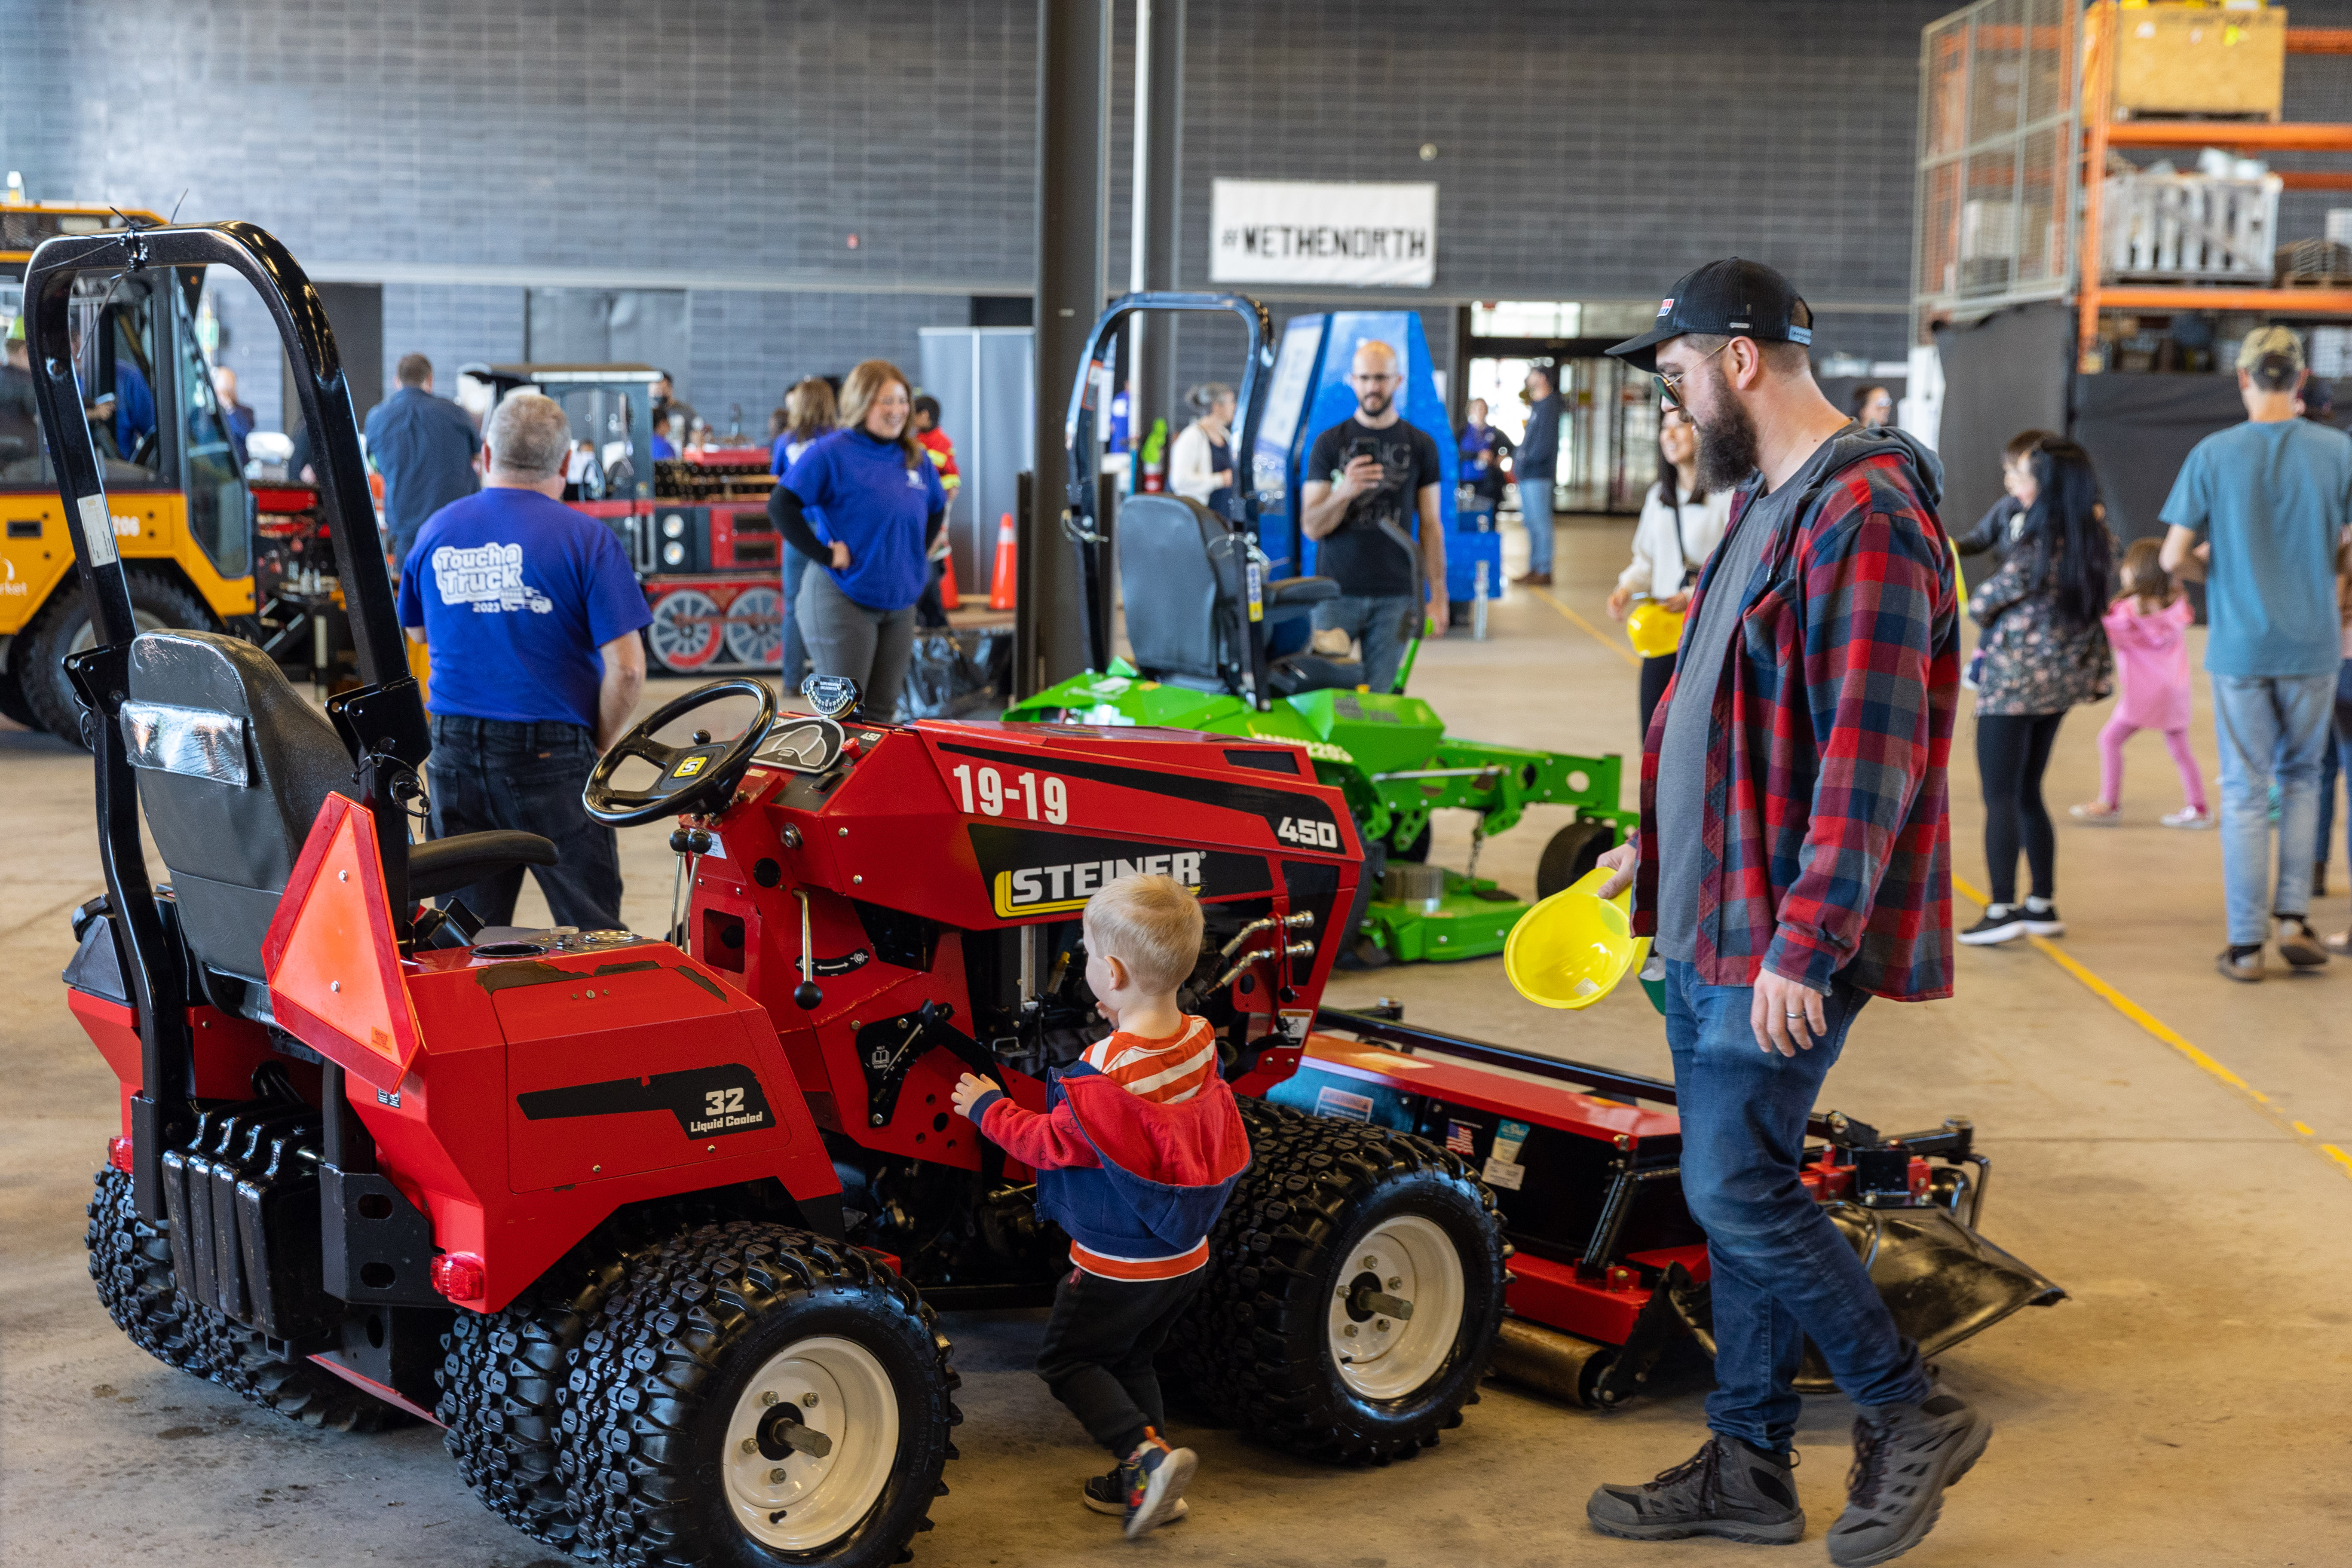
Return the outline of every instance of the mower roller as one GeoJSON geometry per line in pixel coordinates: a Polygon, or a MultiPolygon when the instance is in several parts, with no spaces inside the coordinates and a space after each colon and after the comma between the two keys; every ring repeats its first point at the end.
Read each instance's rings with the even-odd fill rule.
{"type": "Polygon", "coordinates": [[[1370,691],[1360,663],[1304,652],[1276,653],[1276,632],[1340,593],[1335,580],[1310,576],[1267,581],[1256,527],[1264,485],[1279,483],[1279,463],[1260,462],[1255,440],[1266,395],[1269,329],[1263,306],[1240,295],[1140,293],[1115,300],[1096,323],[1065,422],[1070,482],[1064,527],[1079,547],[1092,651],[1090,668],[1016,703],[1003,717],[1021,721],[1171,727],[1302,745],[1315,760],[1318,777],[1341,788],[1366,848],[1367,871],[1352,921],[1370,962],[1454,961],[1497,954],[1530,904],[1570,885],[1634,826],[1636,814],[1622,808],[1619,757],[1591,758],[1454,738],[1428,702],[1402,694],[1419,643],[1409,646],[1394,691],[1370,691]],[[1255,476],[1231,518],[1173,494],[1131,494],[1119,506],[1117,524],[1121,594],[1133,662],[1109,655],[1110,616],[1092,461],[1098,374],[1120,321],[1139,310],[1231,311],[1245,324],[1248,349],[1237,399],[1237,472],[1255,476]],[[1538,804],[1570,807],[1577,813],[1545,846],[1530,901],[1476,874],[1480,848],[1538,804]],[[1442,808],[1475,813],[1470,861],[1463,872],[1428,864],[1432,815],[1442,808]]]}
{"type": "MultiPolygon", "coordinates": [[[[552,1548],[607,1563],[882,1564],[903,1559],[954,1456],[956,1377],[935,1309],[1044,1301],[1067,1265],[1065,1238],[1035,1213],[1034,1177],[951,1113],[950,1086],[969,1068],[1042,1109],[1050,1074],[1102,1033],[1085,986],[1081,910],[1094,889],[1130,869],[1169,873],[1199,891],[1208,934],[1183,1005],[1213,1023],[1255,1156],[1214,1232],[1206,1285],[1167,1353],[1194,1407],[1296,1452],[1355,1462],[1412,1457],[1460,1420],[1492,1361],[1577,1398],[1622,1399],[1672,1334],[1704,1331],[1705,1247],[1674,1195],[1674,1126],[1671,1086],[1408,1029],[1397,1017],[1318,1012],[1363,866],[1349,800],[1301,745],[1134,726],[856,722],[848,683],[811,681],[817,713],[781,716],[764,682],[719,680],[655,710],[598,762],[583,802],[614,826],[671,821],[679,872],[669,941],[617,931],[483,929],[459,906],[423,906],[503,867],[547,861],[547,841],[512,831],[411,842],[430,740],[375,552],[341,562],[365,684],[316,710],[251,646],[195,631],[137,631],[63,343],[73,279],[153,266],[234,266],[269,303],[321,450],[321,492],[338,550],[370,521],[350,401],[323,309],[292,258],[265,231],[236,223],[50,241],[30,269],[37,391],[100,644],[67,660],[92,735],[106,893],[79,910],[67,1001],[121,1083],[121,1121],[89,1204],[89,1268],[106,1310],[151,1354],[306,1424],[358,1431],[414,1416],[434,1423],[483,1503],[552,1548]],[[140,848],[142,810],[172,881],[151,886],[140,848]]],[[[2054,1289],[1974,1236],[1983,1190],[1964,1123],[1906,1143],[1832,1118],[1807,1178],[1876,1252],[1878,1276],[1923,1343],[1944,1344],[2054,1289]]]]}

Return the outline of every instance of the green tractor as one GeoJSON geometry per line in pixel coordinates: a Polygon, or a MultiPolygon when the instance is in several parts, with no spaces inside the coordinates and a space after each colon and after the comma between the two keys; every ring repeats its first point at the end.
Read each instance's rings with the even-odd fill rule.
{"type": "Polygon", "coordinates": [[[1635,814],[1621,808],[1621,758],[1589,758],[1451,738],[1429,703],[1402,692],[1418,647],[1408,651],[1393,692],[1368,690],[1360,663],[1306,653],[1272,654],[1272,635],[1339,591],[1328,577],[1265,578],[1256,527],[1265,481],[1280,465],[1253,462],[1267,326],[1263,307],[1238,295],[1147,294],[1116,300],[1096,324],[1085,363],[1097,363],[1119,321],[1138,310],[1220,310],[1239,313],[1250,331],[1250,356],[1238,395],[1239,468],[1262,481],[1244,493],[1238,519],[1171,494],[1132,494],[1119,508],[1118,527],[1122,596],[1134,662],[1108,657],[1109,620],[1091,474],[1094,380],[1081,374],[1067,425],[1072,476],[1064,525],[1080,549],[1094,667],[1022,700],[1003,715],[1008,721],[1166,727],[1297,743],[1315,761],[1318,776],[1345,792],[1367,852],[1359,913],[1356,963],[1450,961],[1497,954],[1529,904],[1570,886],[1633,825],[1635,814]],[[1554,834],[1540,860],[1532,900],[1476,874],[1480,848],[1537,804],[1572,806],[1577,816],[1554,834]],[[1468,866],[1459,871],[1428,864],[1432,813],[1444,807],[1476,813],[1468,866]]]}

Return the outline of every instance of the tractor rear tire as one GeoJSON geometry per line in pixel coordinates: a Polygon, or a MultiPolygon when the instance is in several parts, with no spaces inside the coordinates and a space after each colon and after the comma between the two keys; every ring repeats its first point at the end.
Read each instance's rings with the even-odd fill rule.
{"type": "Polygon", "coordinates": [[[1460,1422],[1462,1406],[1475,1402],[1503,1316],[1508,1250],[1492,1195],[1461,1160],[1418,1137],[1244,1099],[1240,1103],[1255,1157],[1212,1235],[1207,1281],[1171,1338],[1172,1370],[1220,1415],[1284,1448],[1329,1461],[1381,1463],[1413,1456],[1460,1422]],[[1368,1292],[1407,1296],[1416,1310],[1400,1321],[1365,1304],[1368,1292]]]}
{"type": "Polygon", "coordinates": [[[442,1391],[435,1414],[445,1426],[444,1446],[457,1461],[460,1475],[488,1509],[533,1539],[569,1552],[579,1537],[579,1521],[559,1473],[561,1405],[571,1361],[625,1267],[617,1258],[602,1264],[575,1251],[498,1314],[460,1311],[443,1340],[445,1361],[436,1379],[442,1391]]]}
{"type": "MultiPolygon", "coordinates": [[[[95,634],[83,593],[59,589],[11,650],[9,665],[20,686],[24,701],[41,727],[53,736],[85,746],[80,729],[82,708],[61,661],[79,646],[88,646],[95,634]]],[[[133,567],[125,572],[137,630],[173,628],[219,631],[219,625],[203,599],[176,578],[133,567]]]]}
{"type": "Polygon", "coordinates": [[[719,1568],[767,1568],[786,1563],[868,1568],[906,1561],[911,1537],[930,1528],[929,1510],[954,1449],[948,1432],[962,1419],[950,1396],[959,1383],[929,1309],[898,1275],[856,1248],[784,1226],[740,1220],[689,1230],[631,1266],[574,1359],[564,1407],[562,1468],[581,1528],[574,1552],[628,1566],[691,1563],[719,1568]],[[791,1447],[790,1434],[804,1425],[829,1439],[825,1450],[791,1447]]]}
{"type": "Polygon", "coordinates": [[[188,1310],[176,1295],[168,1220],[151,1223],[138,1217],[133,1205],[131,1177],[110,1164],[99,1170],[87,1212],[88,1268],[100,1299],[112,1321],[132,1342],[165,1364],[203,1377],[209,1373],[188,1310]]]}
{"type": "Polygon", "coordinates": [[[18,671],[13,668],[0,674],[0,715],[29,729],[42,729],[40,721],[26,700],[18,671]]]}
{"type": "Polygon", "coordinates": [[[303,1358],[289,1359],[272,1348],[267,1337],[211,1309],[199,1308],[195,1315],[196,1333],[213,1381],[258,1407],[311,1428],[357,1434],[373,1433],[409,1424],[410,1415],[303,1358]]]}
{"type": "Polygon", "coordinates": [[[1594,819],[1576,821],[1556,833],[1548,844],[1539,860],[1536,880],[1537,899],[1540,900],[1572,886],[1597,866],[1600,856],[1616,844],[1615,827],[1609,822],[1594,819]]]}

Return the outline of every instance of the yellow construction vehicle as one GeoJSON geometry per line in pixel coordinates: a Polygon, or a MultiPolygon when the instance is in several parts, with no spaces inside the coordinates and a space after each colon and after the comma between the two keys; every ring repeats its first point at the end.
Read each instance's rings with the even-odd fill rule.
{"type": "MultiPolygon", "coordinates": [[[[162,268],[90,280],[73,299],[74,354],[92,433],[102,455],[111,520],[141,630],[172,626],[254,636],[253,510],[234,444],[215,400],[208,359],[194,331],[203,269],[162,268]]],[[[7,345],[0,381],[0,713],[78,741],[79,709],[59,661],[93,641],[56,478],[38,431],[19,309],[22,279],[32,250],[48,237],[163,225],[155,214],[76,203],[26,202],[13,184],[0,197],[0,326],[7,345]]]]}

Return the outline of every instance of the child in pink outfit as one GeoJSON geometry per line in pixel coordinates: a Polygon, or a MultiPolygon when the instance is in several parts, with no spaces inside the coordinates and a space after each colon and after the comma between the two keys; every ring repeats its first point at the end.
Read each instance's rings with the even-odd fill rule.
{"type": "Polygon", "coordinates": [[[2130,545],[2123,563],[2124,592],[2102,619],[2115,657],[2121,689],[2114,712],[2097,736],[2102,765],[2099,800],[2073,807],[2071,814],[2081,821],[2112,824],[2119,817],[2124,742],[2141,729],[2160,731],[2183,784],[2185,809],[2160,818],[2167,826],[2204,828],[2212,823],[2201,773],[2188,740],[2191,699],[2187,629],[2194,614],[2189,599],[2159,564],[2159,542],[2147,538],[2130,545]]]}

